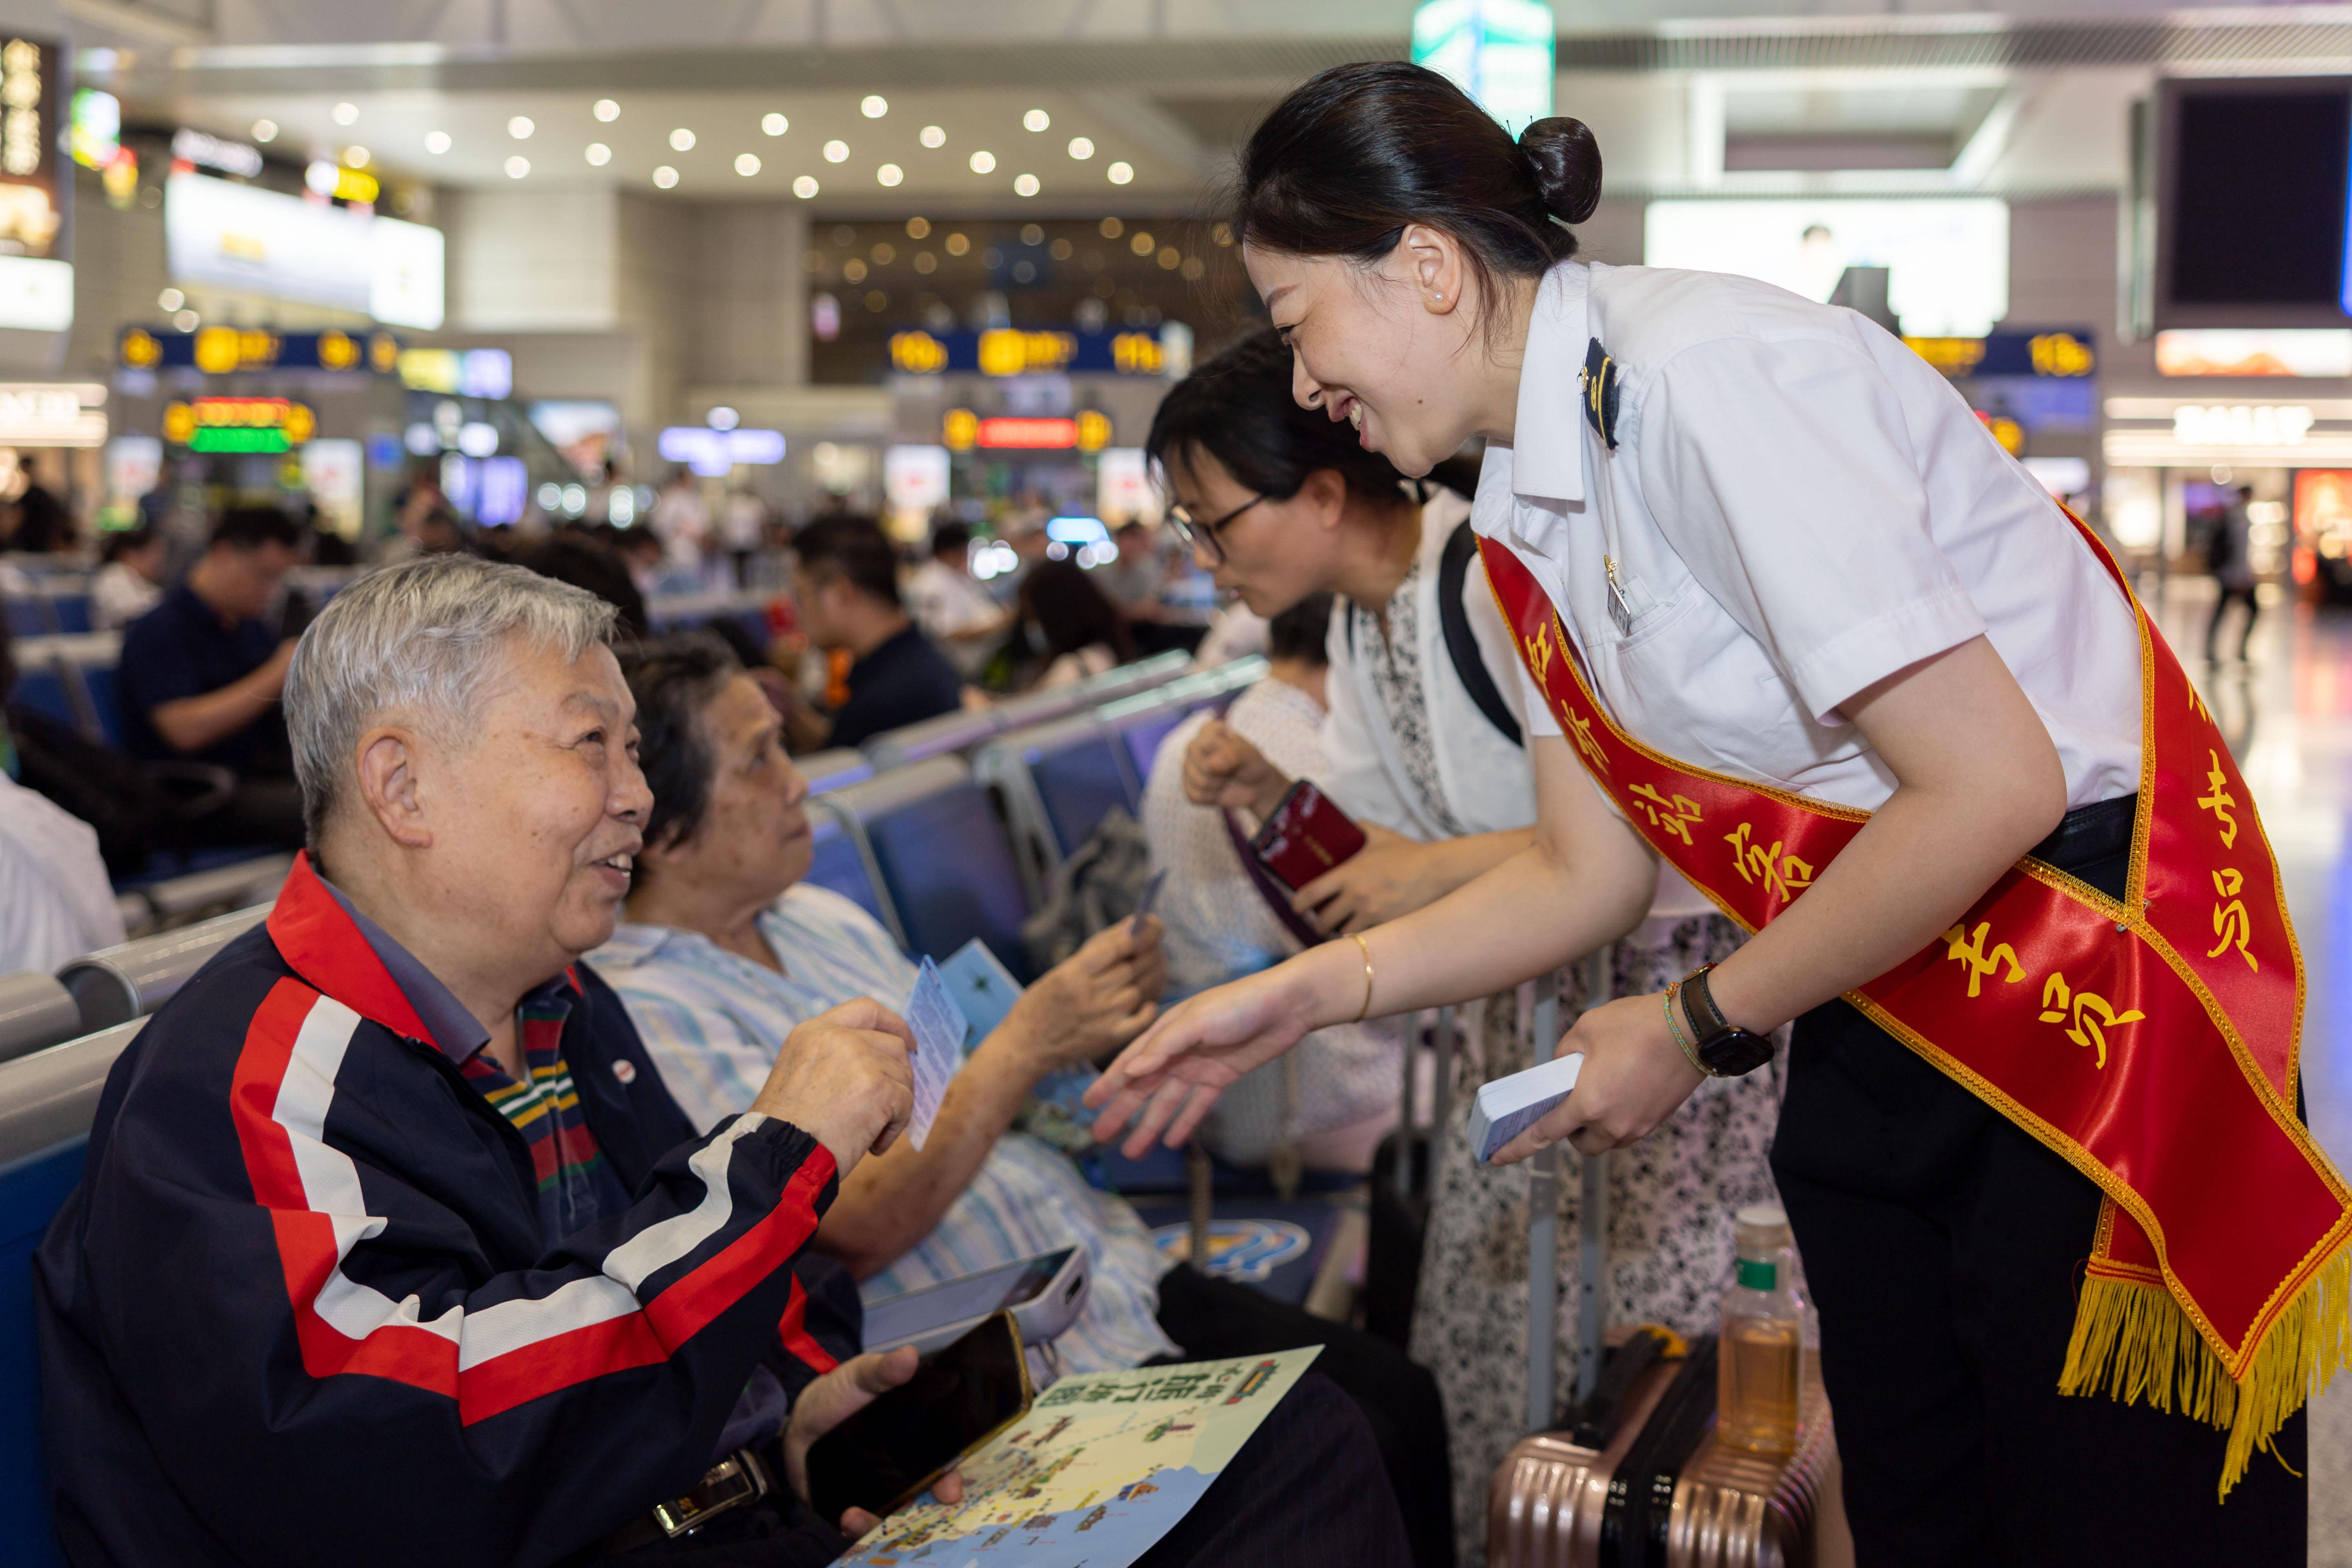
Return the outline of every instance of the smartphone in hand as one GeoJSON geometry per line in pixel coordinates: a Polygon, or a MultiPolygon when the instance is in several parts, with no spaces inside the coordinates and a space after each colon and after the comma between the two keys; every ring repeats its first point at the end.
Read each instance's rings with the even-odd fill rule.
{"type": "Polygon", "coordinates": [[[836,1521],[852,1506],[883,1518],[915,1500],[960,1459],[1007,1428],[1029,1409],[1033,1396],[1018,1330],[1010,1311],[999,1311],[946,1347],[921,1361],[908,1382],[886,1392],[812,1444],[806,1459],[810,1504],[827,1522],[836,1521]]]}
{"type": "Polygon", "coordinates": [[[1295,892],[1360,851],[1369,840],[1361,828],[1308,780],[1300,779],[1291,786],[1249,843],[1264,868],[1295,892]]]}

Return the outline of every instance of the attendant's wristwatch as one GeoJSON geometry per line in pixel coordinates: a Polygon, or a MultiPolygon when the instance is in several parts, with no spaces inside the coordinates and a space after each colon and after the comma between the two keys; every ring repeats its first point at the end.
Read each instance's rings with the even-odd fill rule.
{"type": "Polygon", "coordinates": [[[1729,1023],[1717,1007],[1708,990],[1707,974],[1716,966],[1711,963],[1701,967],[1680,982],[1678,992],[1695,1044],[1695,1055],[1702,1068],[1716,1077],[1743,1076],[1769,1061],[1775,1053],[1771,1039],[1729,1023]]]}

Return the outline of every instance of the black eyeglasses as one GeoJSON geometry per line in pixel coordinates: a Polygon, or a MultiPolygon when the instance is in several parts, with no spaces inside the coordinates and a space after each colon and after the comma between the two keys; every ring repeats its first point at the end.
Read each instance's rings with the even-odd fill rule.
{"type": "Polygon", "coordinates": [[[1269,499],[1265,494],[1258,494],[1223,515],[1209,521],[1196,521],[1181,504],[1167,508],[1166,520],[1189,549],[1205,548],[1217,563],[1223,564],[1228,558],[1219,536],[1222,530],[1245,511],[1269,499]]]}

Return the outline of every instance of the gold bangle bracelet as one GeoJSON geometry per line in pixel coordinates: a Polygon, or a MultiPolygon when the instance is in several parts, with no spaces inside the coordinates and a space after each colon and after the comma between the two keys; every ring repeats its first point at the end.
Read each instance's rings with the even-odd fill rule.
{"type": "Polygon", "coordinates": [[[1670,984],[1664,996],[1664,1012],[1672,1036],[1695,1069],[1708,1077],[1719,1076],[1711,1071],[1697,1057],[1674,1015],[1674,1005],[1679,993],[1679,983],[1670,984]]]}
{"type": "Polygon", "coordinates": [[[1365,980],[1363,1000],[1354,1022],[1360,1023],[1366,1018],[1372,995],[1374,970],[1366,938],[1363,933],[1355,933],[1354,937],[1363,959],[1365,980]]]}

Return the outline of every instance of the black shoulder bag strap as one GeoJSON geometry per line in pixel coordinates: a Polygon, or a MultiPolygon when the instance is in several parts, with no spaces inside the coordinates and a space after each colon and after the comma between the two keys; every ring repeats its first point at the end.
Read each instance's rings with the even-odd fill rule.
{"type": "Polygon", "coordinates": [[[1476,554],[1475,535],[1467,519],[1450,534],[1442,552],[1438,589],[1439,616],[1444,639],[1455,671],[1475,703],[1496,730],[1515,746],[1525,747],[1520,725],[1486,666],[1462,602],[1469,563],[1476,554]]]}

